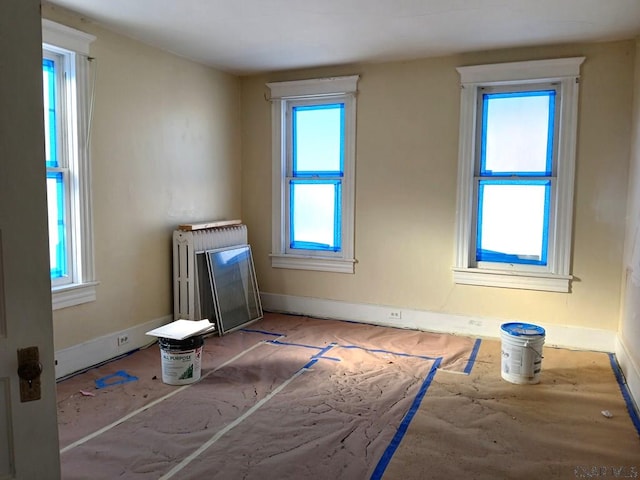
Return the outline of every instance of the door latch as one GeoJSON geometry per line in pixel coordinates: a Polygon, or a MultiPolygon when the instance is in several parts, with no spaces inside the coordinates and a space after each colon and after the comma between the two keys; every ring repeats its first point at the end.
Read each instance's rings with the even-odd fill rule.
{"type": "Polygon", "coordinates": [[[42,372],[42,365],[39,360],[39,351],[37,346],[33,346],[17,350],[18,362],[18,368],[17,372],[20,379],[20,396],[21,402],[25,402],[37,400],[41,399],[41,391],[40,376],[42,372]]]}

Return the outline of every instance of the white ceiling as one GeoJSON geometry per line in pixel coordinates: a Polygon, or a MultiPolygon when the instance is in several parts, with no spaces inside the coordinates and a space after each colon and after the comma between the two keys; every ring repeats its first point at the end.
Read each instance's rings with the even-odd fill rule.
{"type": "Polygon", "coordinates": [[[72,10],[113,30],[145,43],[235,74],[351,63],[402,60],[516,46],[529,46],[588,41],[605,41],[632,38],[640,35],[640,0],[49,0],[54,4],[72,10]]]}

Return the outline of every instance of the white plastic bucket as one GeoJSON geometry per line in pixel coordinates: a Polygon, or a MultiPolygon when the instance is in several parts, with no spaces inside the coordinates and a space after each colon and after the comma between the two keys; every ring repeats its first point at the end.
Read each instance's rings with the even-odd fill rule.
{"type": "Polygon", "coordinates": [[[539,383],[543,355],[542,353],[545,336],[545,329],[533,324],[513,322],[502,324],[501,329],[502,346],[501,351],[501,375],[503,379],[515,384],[534,384],[539,383]]]}
{"type": "Polygon", "coordinates": [[[201,368],[203,343],[203,337],[200,335],[181,340],[176,340],[165,338],[159,338],[159,344],[161,352],[162,380],[164,383],[172,385],[182,385],[192,383],[200,379],[201,373],[201,368]]]}

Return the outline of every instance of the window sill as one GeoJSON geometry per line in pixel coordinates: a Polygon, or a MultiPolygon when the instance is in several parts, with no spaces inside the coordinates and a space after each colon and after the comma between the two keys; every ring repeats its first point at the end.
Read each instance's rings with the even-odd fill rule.
{"type": "Polygon", "coordinates": [[[455,283],[460,284],[486,286],[519,289],[556,292],[565,293],[570,292],[570,283],[573,276],[568,276],[544,273],[500,271],[496,270],[478,269],[473,268],[465,269],[460,269],[454,268],[453,270],[455,283]]]}
{"type": "Polygon", "coordinates": [[[96,287],[99,282],[89,282],[81,284],[66,285],[52,288],[52,309],[57,310],[86,303],[91,302],[96,300],[96,287]]]}
{"type": "Polygon", "coordinates": [[[354,274],[355,259],[332,258],[305,256],[298,256],[279,254],[271,254],[271,263],[273,268],[282,268],[304,270],[324,271],[329,272],[354,274]]]}

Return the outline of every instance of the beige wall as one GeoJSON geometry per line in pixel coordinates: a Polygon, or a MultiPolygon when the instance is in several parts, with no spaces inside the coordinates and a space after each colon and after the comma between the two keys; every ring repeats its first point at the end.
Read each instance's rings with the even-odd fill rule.
{"type": "Polygon", "coordinates": [[[616,330],[619,316],[626,198],[635,43],[623,42],[487,52],[407,62],[327,68],[247,77],[242,79],[243,217],[248,225],[261,291],[265,292],[394,306],[439,312],[616,330]],[[586,55],[582,70],[575,203],[573,266],[573,293],[565,294],[457,285],[451,280],[454,249],[459,113],[459,79],[456,66],[586,55]],[[265,99],[265,82],[359,73],[356,179],[356,275],[288,270],[271,268],[269,259],[271,232],[271,152],[270,105],[265,99]]]}
{"type": "Polygon", "coordinates": [[[240,122],[240,84],[237,78],[155,49],[111,32],[52,6],[44,5],[43,16],[97,36],[90,52],[96,59],[95,103],[91,136],[92,188],[93,199],[97,290],[97,301],[54,312],[55,348],[59,349],[172,314],[171,232],[178,224],[193,221],[239,218],[241,213],[240,122]]]}

